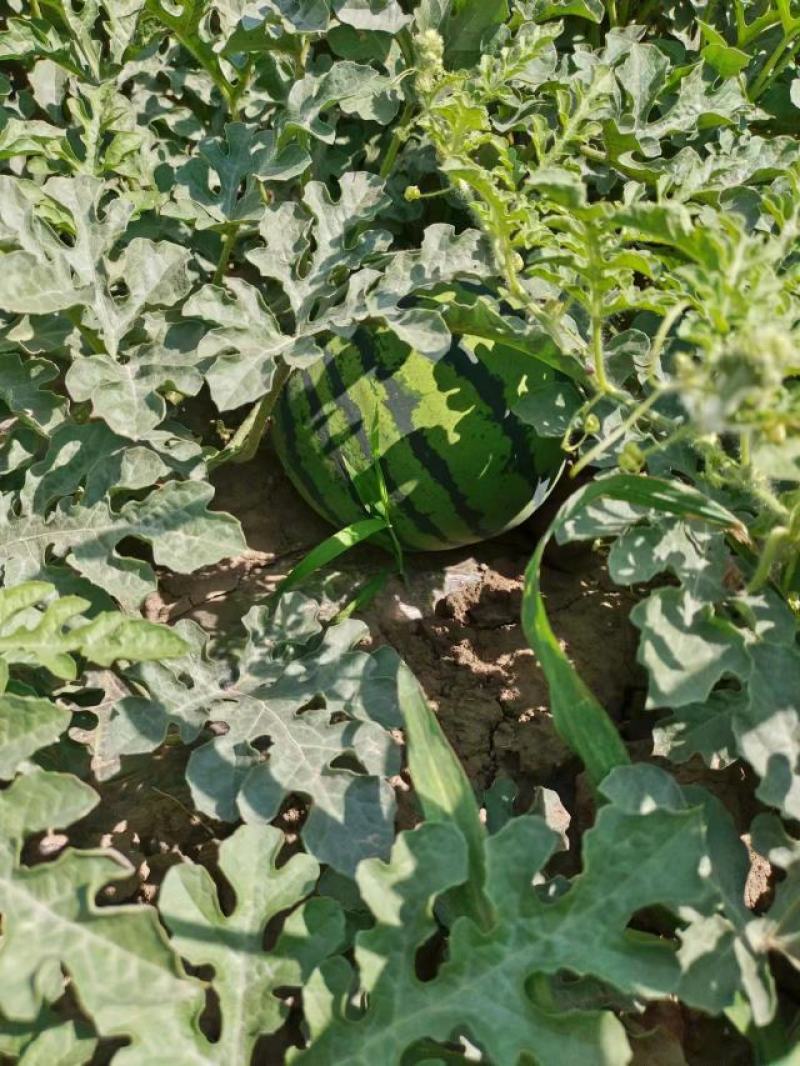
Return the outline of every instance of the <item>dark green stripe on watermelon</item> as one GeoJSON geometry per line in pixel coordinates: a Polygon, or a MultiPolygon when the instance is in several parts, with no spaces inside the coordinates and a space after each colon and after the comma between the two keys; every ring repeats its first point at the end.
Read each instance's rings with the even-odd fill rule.
{"type": "MultiPolygon", "coordinates": [[[[347,351],[351,381],[345,382],[340,371],[344,358],[326,358],[324,365],[324,378],[318,374],[318,387],[327,386],[325,399],[335,404],[346,418],[346,429],[332,436],[326,427],[319,432],[319,438],[323,446],[323,454],[335,464],[362,518],[365,499],[375,501],[378,492],[373,453],[367,429],[364,423],[364,413],[352,399],[348,389],[377,367],[374,357],[365,359],[362,346],[355,342],[347,351]],[[356,475],[358,481],[353,481],[352,472],[355,464],[348,465],[343,461],[342,446],[345,442],[344,437],[354,438],[359,444],[363,461],[356,475]]],[[[446,534],[434,525],[425,514],[417,510],[409,498],[403,504],[410,518],[418,529],[437,540],[446,534]]],[[[383,478],[389,492],[393,496],[399,492],[401,487],[395,480],[388,463],[379,459],[383,478]]],[[[312,423],[312,433],[317,431],[312,423]]]]}
{"type": "Polygon", "coordinates": [[[275,445],[288,473],[307,501],[340,528],[365,516],[364,500],[377,499],[376,458],[392,502],[390,517],[399,540],[409,549],[435,549],[467,544],[497,534],[523,520],[546,495],[563,461],[556,442],[538,439],[532,428],[519,421],[510,410],[519,395],[551,378],[552,372],[526,353],[470,338],[460,338],[436,364],[408,347],[389,331],[360,329],[352,341],[334,340],[320,363],[291,379],[274,414],[275,445]]]}
{"type": "Polygon", "coordinates": [[[504,385],[501,379],[494,375],[486,364],[459,344],[458,338],[454,337],[448,356],[457,372],[463,377],[471,380],[498,425],[502,425],[504,432],[511,442],[512,451],[516,464],[521,468],[537,469],[537,459],[530,427],[511,414],[504,385]]]}
{"type": "Polygon", "coordinates": [[[343,512],[343,502],[336,497],[345,494],[350,497],[349,504],[363,517],[361,502],[349,478],[343,468],[332,486],[329,471],[318,463],[309,463],[307,449],[309,439],[318,441],[326,455],[330,455],[331,439],[324,410],[318,392],[318,375],[305,371],[297,371],[293,376],[278,405],[273,423],[273,439],[283,466],[298,490],[312,507],[333,525],[341,526],[340,517],[343,512]],[[287,416],[286,403],[289,386],[292,394],[291,416],[287,416]]]}
{"type": "MultiPolygon", "coordinates": [[[[300,418],[280,418],[280,402],[273,423],[273,439],[285,470],[291,472],[290,476],[295,486],[304,498],[328,521],[335,525],[338,521],[334,510],[324,498],[324,490],[318,488],[304,462],[299,443],[301,437],[309,432],[309,424],[304,425],[300,418]]],[[[298,380],[307,379],[302,385],[312,386],[306,374],[299,371],[294,375],[298,380]]]]}

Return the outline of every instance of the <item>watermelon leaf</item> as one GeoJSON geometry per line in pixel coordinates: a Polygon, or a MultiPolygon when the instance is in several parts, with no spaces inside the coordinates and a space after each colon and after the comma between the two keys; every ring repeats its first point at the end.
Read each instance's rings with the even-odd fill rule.
{"type": "Polygon", "coordinates": [[[188,251],[173,242],[134,238],[113,259],[112,255],[134,209],[131,203],[118,195],[101,212],[101,204],[111,192],[102,181],[88,175],[49,178],[38,196],[6,175],[0,177],[0,224],[16,248],[6,253],[6,268],[0,277],[0,309],[33,314],[78,308],[83,327],[99,333],[109,357],[116,357],[123,339],[147,307],[172,306],[189,291],[188,251]],[[46,219],[55,216],[66,239],[62,239],[46,219]]]}
{"type": "Polygon", "coordinates": [[[103,420],[77,424],[70,419],[53,431],[45,454],[27,469],[19,498],[21,514],[47,514],[53,506],[68,497],[78,495],[87,508],[108,498],[118,498],[129,492],[138,492],[174,475],[195,476],[203,471],[202,450],[189,434],[171,426],[147,432],[147,441],[135,442],[129,439],[136,427],[127,426],[128,436],[114,433],[103,420]]]}
{"type": "Polygon", "coordinates": [[[149,440],[165,419],[167,406],[162,394],[170,385],[186,395],[196,395],[204,381],[198,370],[196,353],[168,348],[159,344],[147,344],[128,350],[124,364],[103,352],[75,360],[66,375],[66,384],[72,398],[78,402],[90,402],[95,416],[102,418],[113,432],[134,440],[149,440]]]}
{"type": "Polygon", "coordinates": [[[0,858],[0,909],[3,913],[5,934],[0,953],[0,1005],[6,1018],[29,1021],[63,994],[65,969],[79,992],[82,1004],[102,1035],[127,1037],[133,1045],[127,1055],[131,1064],[157,1060],[165,1037],[177,1048],[194,1032],[195,1019],[203,1005],[200,984],[186,977],[159,926],[155,910],[139,905],[109,909],[98,907],[93,898],[104,884],[129,875],[126,863],[110,854],[66,850],[56,861],[31,868],[20,863],[20,852],[27,837],[50,826],[67,825],[92,809],[99,799],[92,789],[70,776],[36,771],[18,778],[0,796],[3,849],[0,858]],[[42,935],[32,940],[28,933],[32,922],[42,935]],[[104,950],[92,950],[100,940],[104,950]]]}
{"type": "Polygon", "coordinates": [[[212,398],[218,410],[222,412],[242,406],[269,393],[277,378],[280,359],[293,366],[301,365],[318,357],[319,351],[311,338],[297,338],[283,333],[259,291],[242,278],[227,279],[224,287],[210,284],[193,293],[183,306],[183,315],[200,318],[215,325],[202,337],[196,355],[210,363],[205,375],[212,398]]]}
{"type": "Polygon", "coordinates": [[[49,433],[62,421],[65,411],[64,400],[46,387],[58,374],[58,367],[46,360],[28,358],[24,360],[15,352],[0,352],[0,398],[4,404],[28,425],[41,433],[49,433]]]}
{"type": "Polygon", "coordinates": [[[323,630],[318,619],[319,605],[298,593],[288,591],[270,608],[253,608],[244,619],[246,637],[233,670],[227,659],[208,656],[205,634],[195,625],[183,623],[176,628],[192,649],[189,655],[170,664],[145,664],[128,672],[139,693],[117,702],[95,739],[110,770],[121,755],[149,752],[161,744],[172,726],[186,743],[195,741],[206,722],[215,722],[217,735],[192,751],[186,776],[197,808],[216,818],[262,824],[274,818],[287,794],[302,796],[313,804],[301,832],[305,846],[317,858],[348,874],[364,855],[385,854],[391,839],[395,797],[386,780],[399,769],[399,751],[388,730],[400,724],[396,680],[398,658],[388,647],[372,654],[354,650],[367,633],[362,623],[347,621],[323,630]]]}
{"type": "Polygon", "coordinates": [[[568,16],[574,16],[586,19],[597,24],[602,22],[606,12],[603,0],[556,0],[534,0],[532,9],[533,17],[542,21],[553,18],[564,18],[568,16]]]}
{"type": "Polygon", "coordinates": [[[46,696],[38,696],[27,687],[19,685],[13,675],[22,667],[41,667],[58,679],[73,680],[78,676],[78,657],[107,667],[119,659],[131,661],[161,660],[180,656],[186,652],[187,645],[176,632],[140,618],[129,618],[117,612],[102,612],[87,620],[83,614],[91,605],[78,595],[55,597],[55,586],[43,581],[29,581],[0,591],[0,779],[11,780],[22,764],[39,750],[57,741],[67,728],[71,717],[69,709],[46,696]]]}
{"type": "MultiPolygon", "coordinates": [[[[316,883],[318,867],[311,858],[299,854],[278,869],[275,862],[284,838],[275,828],[244,826],[220,846],[220,867],[237,896],[233,913],[222,914],[213,881],[205,869],[187,862],[170,870],[162,890],[162,915],[173,937],[168,943],[154,909],[143,904],[99,908],[93,900],[100,886],[129,874],[125,864],[112,852],[65,850],[56,861],[32,868],[19,863],[19,851],[28,836],[48,826],[65,824],[85,814],[99,799],[90,788],[71,776],[37,771],[17,779],[0,797],[0,819],[5,853],[0,855],[0,909],[4,918],[4,941],[0,949],[1,1003],[5,1017],[17,1022],[29,1021],[62,994],[66,969],[83,1007],[101,1037],[124,1037],[127,1045],[118,1060],[128,1066],[170,1062],[183,1066],[247,1061],[257,1040],[279,1028],[287,1009],[275,992],[301,984],[304,976],[342,941],[342,916],[333,900],[313,900],[292,911],[270,953],[262,950],[266,923],[300,902],[316,883]],[[184,973],[178,954],[197,965],[214,965],[214,984],[222,1013],[222,1038],[211,1043],[196,1024],[204,1001],[202,985],[184,973]],[[34,946],[24,932],[33,920],[44,935],[34,946]],[[100,940],[103,952],[92,950],[100,940]]],[[[58,1055],[58,1063],[84,1063],[95,1042],[61,1027],[46,1029],[25,1051],[25,1061],[46,1063],[45,1050],[58,1055]]]]}
{"type": "Polygon", "coordinates": [[[435,931],[434,901],[467,878],[467,843],[453,820],[430,823],[398,837],[389,863],[366,859],[357,872],[358,887],[376,918],[376,926],[356,936],[355,959],[366,1006],[359,1015],[347,1009],[352,976],[339,960],[323,965],[311,979],[311,1046],[291,1060],[306,1065],[328,1062],[399,1061],[405,1050],[424,1038],[445,1042],[460,1034],[479,1044],[497,1062],[512,1063],[525,1053],[547,1066],[567,1061],[615,1066],[631,1055],[625,1031],[610,1011],[583,1007],[556,1012],[550,978],[561,969],[593,974],[617,988],[647,999],[662,995],[681,981],[681,963],[667,943],[643,934],[630,936],[625,929],[632,913],[652,900],[672,909],[688,906],[708,914],[714,908],[715,890],[697,872],[706,855],[703,810],[667,799],[675,787],[665,773],[646,767],[629,767],[615,772],[617,786],[584,841],[584,868],[566,893],[551,899],[538,895],[531,882],[557,846],[558,837],[536,815],[514,818],[484,843],[487,892],[495,917],[488,931],[481,931],[469,917],[458,917],[450,930],[449,955],[432,978],[421,983],[414,972],[417,951],[435,931]],[[622,782],[628,795],[641,791],[647,801],[633,811],[629,802],[616,803],[622,782]],[[612,840],[617,851],[613,868],[605,860],[612,840]],[[503,997],[497,997],[497,974],[504,974],[503,997]],[[603,923],[595,920],[598,907],[604,911],[603,923]]]}
{"type": "Polygon", "coordinates": [[[410,16],[404,14],[398,0],[334,0],[333,9],[339,21],[360,31],[378,31],[395,34],[410,22],[410,16]]]}
{"type": "Polygon", "coordinates": [[[264,202],[258,182],[285,182],[304,172],[310,161],[309,155],[299,143],[279,144],[275,132],[268,130],[255,132],[242,123],[230,123],[225,126],[223,138],[206,139],[198,147],[197,153],[176,172],[173,192],[174,200],[164,207],[165,214],[173,215],[202,229],[210,228],[224,231],[228,226],[259,221],[264,211],[264,202]]]}
{"type": "Polygon", "coordinates": [[[340,946],[344,935],[343,917],[333,900],[324,898],[301,902],[314,888],[319,874],[318,864],[309,856],[300,853],[278,868],[276,862],[283,844],[283,834],[270,826],[244,825],[220,845],[220,869],[236,895],[235,907],[223,913],[219,904],[217,888],[205,867],[185,862],[169,869],[159,898],[161,916],[171,934],[171,947],[194,966],[212,966],[222,1021],[221,1038],[208,1046],[202,1059],[208,1066],[250,1062],[258,1039],[279,1029],[289,1009],[277,994],[281,989],[300,988],[315,966],[340,946]],[[267,923],[291,909],[275,945],[266,953],[263,947],[267,923]]]}
{"type": "Polygon", "coordinates": [[[19,1061],[23,1066],[43,1066],[52,1062],[58,1062],[60,1066],[84,1066],[91,1061],[98,1043],[85,1026],[71,1022],[59,1023],[55,1014],[50,1025],[47,1013],[43,1012],[41,1019],[36,1021],[39,1026],[37,1034],[32,1037],[25,1024],[12,1024],[6,1021],[3,1033],[0,1037],[0,1050],[9,1057],[20,1056],[19,1061]]]}
{"type": "Polygon", "coordinates": [[[52,599],[55,588],[46,582],[30,581],[0,591],[0,657],[9,667],[22,664],[41,665],[61,679],[73,680],[77,675],[76,653],[98,665],[108,666],[117,660],[146,661],[179,656],[188,650],[184,641],[174,632],[140,618],[128,618],[118,612],[104,612],[87,621],[80,616],[91,605],[76,595],[52,599]]]}
{"type": "MultiPolygon", "coordinates": [[[[56,742],[69,726],[71,716],[68,710],[49,699],[4,690],[0,695],[0,779],[9,780],[13,778],[21,766],[38,751],[56,742]]],[[[4,663],[0,667],[0,676],[7,669],[4,663]]]]}
{"type": "Polygon", "coordinates": [[[242,551],[245,545],[239,523],[230,516],[207,510],[214,491],[208,483],[188,482],[168,482],[141,501],[132,500],[115,512],[104,500],[86,508],[67,498],[49,515],[18,516],[9,511],[0,518],[0,543],[6,559],[6,580],[19,581],[37,577],[41,573],[48,551],[66,559],[69,566],[127,606],[136,607],[156,586],[152,567],[144,561],[116,553],[122,539],[133,537],[151,544],[156,564],[171,566],[179,572],[189,572],[242,551]]]}

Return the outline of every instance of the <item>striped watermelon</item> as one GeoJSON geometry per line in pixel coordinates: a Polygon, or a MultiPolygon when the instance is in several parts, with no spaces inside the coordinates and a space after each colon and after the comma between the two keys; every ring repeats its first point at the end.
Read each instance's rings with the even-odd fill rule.
{"type": "Polygon", "coordinates": [[[275,412],[272,434],[283,466],[301,494],[323,516],[339,529],[369,514],[366,503],[379,499],[376,458],[391,500],[389,517],[400,544],[411,550],[446,549],[487,539],[522,522],[545,499],[561,468],[563,456],[557,442],[539,437],[508,410],[518,397],[552,377],[553,372],[528,355],[498,343],[466,337],[455,339],[449,352],[436,363],[410,348],[389,331],[360,328],[351,340],[333,340],[322,361],[290,378],[275,412]]]}

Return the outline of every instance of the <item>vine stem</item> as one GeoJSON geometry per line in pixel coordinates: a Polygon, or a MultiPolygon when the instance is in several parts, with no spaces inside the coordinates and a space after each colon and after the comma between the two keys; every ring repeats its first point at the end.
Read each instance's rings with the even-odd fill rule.
{"type": "Polygon", "coordinates": [[[777,526],[772,529],[767,538],[756,569],[747,586],[748,593],[752,594],[760,591],[769,579],[780,550],[788,539],[788,529],[783,526],[777,526]]]}
{"type": "Polygon", "coordinates": [[[177,30],[173,30],[178,41],[197,61],[209,75],[223,98],[230,113],[231,87],[227,80],[215,66],[204,57],[202,51],[196,48],[188,37],[177,30]]]}
{"type": "Polygon", "coordinates": [[[781,587],[785,597],[788,597],[789,592],[792,587],[800,558],[800,552],[795,551],[791,555],[789,561],[786,566],[782,578],[781,587]]]}
{"type": "Polygon", "coordinates": [[[672,389],[663,386],[652,393],[614,430],[580,458],[571,469],[570,476],[575,477],[625,434],[639,419],[653,407],[655,403],[672,389]]]}
{"type": "MultiPolygon", "coordinates": [[[[791,36],[784,38],[776,47],[759,74],[750,92],[750,99],[754,102],[768,90],[774,81],[792,60],[800,48],[800,35],[793,42],[791,36]]],[[[795,30],[796,34],[799,28],[795,30]]]]}
{"type": "Polygon", "coordinates": [[[386,180],[392,171],[414,112],[414,106],[409,100],[405,105],[400,121],[394,132],[392,139],[379,171],[379,176],[382,180],[386,180]]]}
{"type": "Polygon", "coordinates": [[[231,102],[235,90],[221,72],[213,52],[209,55],[185,32],[179,17],[173,15],[166,11],[158,0],[147,0],[147,8],[166,28],[172,32],[179,43],[203,68],[211,78],[224,100],[229,114],[232,112],[231,102]]]}
{"type": "Polygon", "coordinates": [[[601,309],[595,305],[592,310],[592,350],[595,375],[598,388],[603,394],[610,391],[605,368],[602,328],[603,318],[601,309]]]}
{"type": "Polygon", "coordinates": [[[238,237],[239,231],[239,226],[235,226],[229,229],[225,235],[220,255],[212,280],[212,284],[219,285],[223,277],[238,237]]]}
{"type": "Polygon", "coordinates": [[[740,461],[743,466],[748,467],[751,465],[751,453],[752,431],[747,431],[742,434],[740,441],[740,461]]]}
{"type": "Polygon", "coordinates": [[[664,317],[655,336],[648,360],[648,377],[651,382],[656,384],[660,357],[668,336],[673,326],[689,306],[688,302],[681,301],[668,311],[664,317]]]}
{"type": "Polygon", "coordinates": [[[742,7],[737,6],[738,47],[743,48],[754,40],[762,33],[776,25],[780,24],[781,18],[777,13],[769,12],[747,25],[742,7]],[[738,19],[741,11],[741,20],[738,19]]]}
{"type": "Polygon", "coordinates": [[[285,384],[293,369],[284,362],[278,362],[269,392],[255,404],[228,444],[207,462],[207,467],[210,472],[228,461],[245,462],[253,458],[258,449],[268,421],[276,405],[285,384]]]}
{"type": "Polygon", "coordinates": [[[251,54],[246,60],[245,65],[238,78],[235,84],[230,91],[229,104],[230,117],[234,120],[238,118],[240,101],[249,83],[253,68],[253,58],[251,54]]]}
{"type": "Polygon", "coordinates": [[[660,5],[660,0],[646,0],[641,9],[636,14],[636,20],[639,25],[644,25],[651,16],[656,13],[660,5]]]}
{"type": "Polygon", "coordinates": [[[744,41],[747,31],[747,24],[743,4],[743,0],[733,0],[734,6],[735,18],[737,34],[737,46],[741,47],[744,41]]]}
{"type": "MultiPolygon", "coordinates": [[[[404,140],[407,135],[416,108],[414,99],[407,99],[399,122],[395,128],[392,139],[379,171],[379,175],[382,180],[386,180],[391,173],[404,140]]],[[[397,39],[406,64],[406,69],[403,75],[414,72],[416,59],[412,39],[407,29],[402,29],[397,39]]]]}
{"type": "Polygon", "coordinates": [[[750,469],[742,468],[737,479],[738,484],[743,493],[748,493],[761,504],[763,508],[779,521],[786,522],[790,515],[789,509],[785,507],[769,488],[760,483],[758,479],[754,479],[750,469]]]}
{"type": "Polygon", "coordinates": [[[652,175],[626,164],[606,151],[602,151],[589,145],[580,145],[578,150],[585,158],[617,169],[621,173],[645,184],[656,185],[657,179],[652,175]]]}

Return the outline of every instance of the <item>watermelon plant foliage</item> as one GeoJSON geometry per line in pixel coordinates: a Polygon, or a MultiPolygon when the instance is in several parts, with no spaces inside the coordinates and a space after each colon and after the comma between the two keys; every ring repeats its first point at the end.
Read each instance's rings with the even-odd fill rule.
{"type": "Polygon", "coordinates": [[[300,795],[313,802],[301,834],[310,853],[344,872],[353,873],[360,858],[389,850],[395,804],[387,779],[400,770],[400,751],[389,730],[403,724],[397,697],[397,655],[388,647],[371,654],[355,649],[367,632],[364,624],[351,619],[321,630],[316,602],[294,592],[280,600],[275,610],[254,607],[244,618],[246,634],[233,672],[225,659],[206,655],[206,635],[193,623],[181,622],[173,630],[184,638],[190,654],[168,662],[138,664],[125,673],[133,693],[119,700],[105,721],[98,723],[96,746],[104,763],[157,748],[173,726],[185,743],[195,741],[208,721],[225,731],[192,750],[186,777],[199,811],[227,821],[243,819],[260,824],[274,819],[287,795],[300,795]],[[358,766],[331,767],[331,763],[349,753],[358,766]],[[265,754],[257,742],[268,739],[272,743],[265,754]]]}
{"type": "Polygon", "coordinates": [[[800,4],[792,0],[102,0],[6,0],[0,41],[0,1058],[24,1066],[298,1063],[638,1064],[654,1006],[679,1003],[759,1066],[797,1064],[800,879],[800,567],[800,4]],[[215,506],[215,489],[233,461],[269,462],[259,446],[285,382],[366,331],[388,331],[434,365],[462,335],[531,360],[514,411],[591,480],[562,507],[528,567],[522,623],[548,680],[554,724],[585,766],[595,799],[594,818],[565,866],[548,810],[483,818],[471,786],[412,676],[389,648],[365,648],[366,627],[348,617],[384,580],[380,572],[334,623],[296,585],[363,536],[393,531],[384,498],[365,502],[365,517],[323,544],[270,601],[253,606],[238,629],[212,637],[192,622],[156,626],[144,613],[165,572],[192,574],[247,550],[240,521],[215,506]],[[633,589],[652,755],[620,730],[581,678],[551,627],[539,572],[549,540],[594,542],[615,582],[633,589]],[[185,812],[209,831],[211,847],[191,857],[175,852],[156,899],[123,898],[136,870],[104,841],[85,847],[88,820],[133,767],[177,756],[185,776],[185,812]],[[746,818],[681,773],[689,759],[715,772],[738,765],[746,818]],[[422,824],[396,834],[394,787],[401,769],[400,729],[422,824]],[[744,901],[753,852],[770,865],[771,883],[755,909],[744,901]]]}

